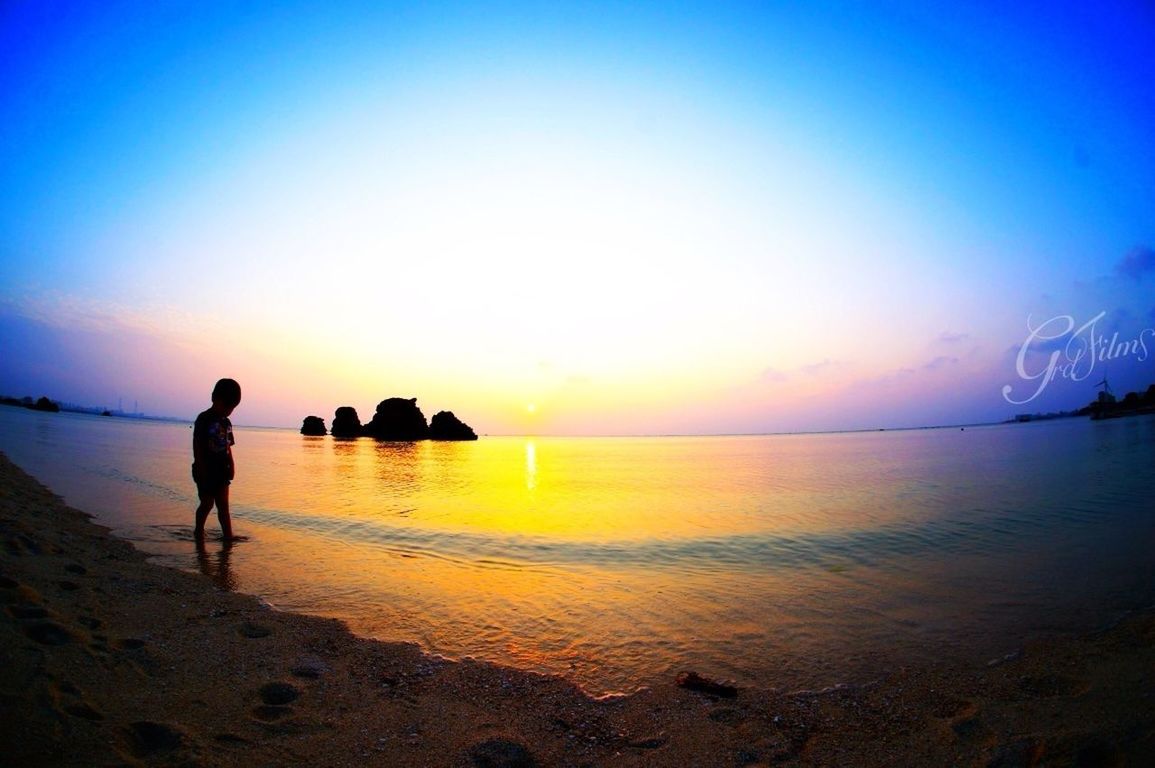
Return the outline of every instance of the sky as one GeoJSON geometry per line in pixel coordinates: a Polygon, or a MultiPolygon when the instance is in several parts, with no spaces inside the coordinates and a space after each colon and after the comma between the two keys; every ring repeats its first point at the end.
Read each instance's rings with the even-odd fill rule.
{"type": "Polygon", "coordinates": [[[287,427],[351,404],[367,422],[378,400],[414,396],[427,415],[449,409],[483,434],[702,434],[886,428],[983,422],[1081,406],[1096,397],[1104,378],[1118,395],[1155,382],[1155,11],[1149,3],[699,3],[73,2],[17,0],[0,5],[0,393],[189,418],[206,407],[216,378],[236,377],[245,392],[236,423],[287,427]]]}

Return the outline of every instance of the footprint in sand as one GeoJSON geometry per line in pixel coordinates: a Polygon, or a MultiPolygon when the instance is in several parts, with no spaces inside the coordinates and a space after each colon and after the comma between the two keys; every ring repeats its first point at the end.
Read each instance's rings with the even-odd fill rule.
{"type": "Polygon", "coordinates": [[[57,646],[69,644],[76,639],[71,631],[58,623],[50,621],[42,621],[24,626],[24,633],[35,641],[44,645],[57,646]]]}
{"type": "Polygon", "coordinates": [[[25,620],[45,619],[49,617],[49,611],[42,606],[22,604],[9,606],[8,611],[14,618],[25,620]]]}
{"type": "Polygon", "coordinates": [[[732,725],[736,725],[746,719],[742,712],[736,709],[725,707],[721,707],[710,711],[708,715],[709,719],[715,722],[732,725]]]}
{"type": "Polygon", "coordinates": [[[251,712],[254,719],[267,723],[276,721],[285,718],[293,713],[293,708],[288,706],[266,705],[261,705],[253,708],[251,712]]]}
{"type": "Polygon", "coordinates": [[[9,554],[17,556],[32,555],[39,555],[43,552],[39,543],[33,539],[23,534],[18,534],[5,541],[5,547],[9,554]]]}
{"type": "Polygon", "coordinates": [[[469,755],[475,768],[535,768],[537,763],[532,754],[523,744],[505,739],[491,739],[479,743],[470,748],[469,755]]]}
{"type": "Polygon", "coordinates": [[[272,634],[272,630],[264,626],[250,622],[245,622],[240,626],[238,630],[241,635],[247,638],[256,639],[267,637],[272,634]]]}
{"type": "Polygon", "coordinates": [[[266,684],[260,688],[259,695],[264,703],[270,705],[283,705],[291,703],[300,697],[300,691],[296,687],[289,683],[281,682],[272,682],[266,684]]]}
{"type": "Polygon", "coordinates": [[[215,736],[215,741],[221,744],[238,746],[250,744],[251,742],[243,737],[230,733],[222,733],[215,736]]]}
{"type": "Polygon", "coordinates": [[[55,698],[64,700],[62,711],[72,716],[95,722],[104,720],[104,715],[92,706],[85,698],[82,691],[74,684],[69,681],[65,680],[54,684],[55,698]]]}
{"type": "Polygon", "coordinates": [[[1074,764],[1088,768],[1115,768],[1127,764],[1125,755],[1116,745],[1096,736],[1085,736],[1077,746],[1074,764]]]}
{"type": "Polygon", "coordinates": [[[961,741],[983,746],[993,746],[996,742],[996,737],[994,733],[979,717],[975,716],[959,721],[952,726],[952,730],[961,741]]]}
{"type": "Polygon", "coordinates": [[[104,715],[87,703],[88,702],[81,701],[66,705],[63,710],[70,715],[95,722],[100,721],[104,719],[104,715]]]}
{"type": "Polygon", "coordinates": [[[327,668],[318,663],[303,663],[292,668],[291,673],[296,677],[304,679],[319,679],[327,668]]]}
{"type": "Polygon", "coordinates": [[[1032,737],[1026,737],[1009,742],[998,747],[988,763],[988,768],[1019,768],[1039,765],[1047,752],[1044,742],[1032,737]]]}
{"type": "Polygon", "coordinates": [[[252,716],[257,720],[268,723],[282,719],[293,714],[293,708],[287,705],[299,698],[301,694],[299,689],[289,683],[277,681],[264,684],[258,692],[260,698],[263,703],[252,710],[252,716]]]}
{"type": "Polygon", "coordinates": [[[1031,697],[1040,698],[1046,698],[1062,696],[1078,696],[1090,690],[1090,684],[1085,681],[1059,674],[1046,674],[1035,676],[1026,676],[1020,679],[1019,690],[1031,697]]]}
{"type": "Polygon", "coordinates": [[[181,747],[184,741],[184,734],[178,729],[167,724],[148,721],[139,721],[131,724],[122,730],[129,749],[134,756],[142,758],[162,753],[170,752],[181,747]]]}
{"type": "Polygon", "coordinates": [[[972,701],[945,695],[930,703],[929,710],[932,716],[936,718],[952,720],[958,718],[969,718],[977,712],[977,707],[972,701]]]}

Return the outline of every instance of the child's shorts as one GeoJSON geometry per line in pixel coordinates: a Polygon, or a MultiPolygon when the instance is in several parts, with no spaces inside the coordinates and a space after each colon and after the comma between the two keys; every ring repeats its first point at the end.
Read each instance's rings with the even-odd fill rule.
{"type": "Polygon", "coordinates": [[[223,468],[206,469],[194,463],[192,467],[192,478],[197,487],[199,497],[214,496],[223,488],[230,484],[230,473],[223,468]]]}

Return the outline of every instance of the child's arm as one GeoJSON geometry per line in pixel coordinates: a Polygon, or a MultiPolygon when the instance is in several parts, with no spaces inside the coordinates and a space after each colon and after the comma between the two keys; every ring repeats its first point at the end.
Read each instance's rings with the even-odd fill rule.
{"type": "Polygon", "coordinates": [[[207,450],[204,436],[195,436],[193,443],[194,464],[203,465],[207,455],[207,450]]]}

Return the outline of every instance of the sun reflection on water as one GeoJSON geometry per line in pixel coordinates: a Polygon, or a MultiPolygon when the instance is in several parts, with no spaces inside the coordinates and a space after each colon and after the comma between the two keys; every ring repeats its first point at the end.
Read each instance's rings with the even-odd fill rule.
{"type": "Polygon", "coordinates": [[[532,491],[536,489],[537,485],[537,472],[536,449],[534,442],[532,440],[528,440],[525,445],[526,483],[527,490],[532,491]]]}

